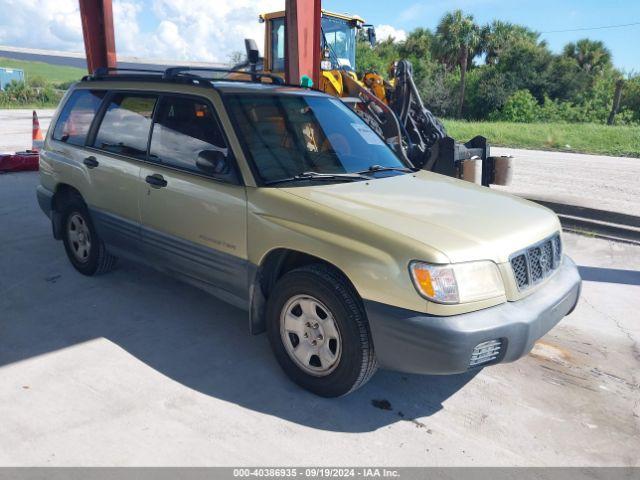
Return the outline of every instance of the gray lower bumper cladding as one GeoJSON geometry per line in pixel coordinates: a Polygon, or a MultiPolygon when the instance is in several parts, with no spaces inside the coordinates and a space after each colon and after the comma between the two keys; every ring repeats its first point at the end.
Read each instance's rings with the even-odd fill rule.
{"type": "Polygon", "coordinates": [[[479,366],[493,363],[514,361],[528,353],[538,339],[544,335],[564,317],[573,311],[580,295],[581,281],[576,265],[571,259],[565,256],[561,267],[538,291],[521,300],[465,314],[446,317],[442,316],[432,316],[421,313],[371,301],[364,301],[372,333],[377,358],[382,367],[403,372],[425,374],[450,374],[466,372],[478,356],[487,355],[486,349],[491,347],[492,360],[479,366]]]}

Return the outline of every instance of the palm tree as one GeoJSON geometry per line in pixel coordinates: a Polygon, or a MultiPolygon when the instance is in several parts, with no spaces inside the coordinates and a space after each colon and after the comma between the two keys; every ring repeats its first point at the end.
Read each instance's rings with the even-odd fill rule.
{"type": "Polygon", "coordinates": [[[537,45],[539,34],[523,26],[499,20],[494,20],[493,22],[482,27],[481,32],[480,51],[485,54],[485,62],[489,65],[497,65],[501,55],[510,47],[517,43],[522,42],[537,45]]]}
{"type": "Polygon", "coordinates": [[[611,57],[611,52],[605,46],[603,42],[599,41],[595,41],[588,39],[581,39],[575,43],[571,42],[564,47],[564,55],[575,60],[582,70],[588,73],[598,73],[608,69],[612,66],[611,57]]]}
{"type": "Polygon", "coordinates": [[[399,47],[399,53],[402,58],[411,57],[428,60],[430,56],[430,52],[433,41],[433,35],[429,29],[421,28],[419,27],[409,33],[406,39],[399,47]]]}
{"type": "Polygon", "coordinates": [[[480,29],[475,23],[472,15],[466,15],[460,10],[455,10],[444,15],[437,27],[436,32],[436,38],[438,45],[437,50],[441,53],[441,58],[447,66],[459,65],[461,73],[460,95],[458,107],[458,116],[461,117],[462,113],[466,83],[466,74],[470,58],[470,52],[474,52],[480,42],[480,29]]]}

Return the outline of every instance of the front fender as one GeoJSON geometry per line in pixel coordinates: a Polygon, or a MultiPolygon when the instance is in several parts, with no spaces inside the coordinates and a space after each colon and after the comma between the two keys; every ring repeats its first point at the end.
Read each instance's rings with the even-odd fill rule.
{"type": "Polygon", "coordinates": [[[260,266],[270,251],[280,248],[297,251],[319,258],[343,272],[354,286],[361,298],[420,311],[426,311],[426,301],[417,294],[409,276],[408,267],[410,261],[416,258],[437,262],[448,261],[440,252],[429,252],[409,239],[394,232],[361,222],[334,210],[273,188],[248,189],[248,250],[249,262],[260,266]]]}

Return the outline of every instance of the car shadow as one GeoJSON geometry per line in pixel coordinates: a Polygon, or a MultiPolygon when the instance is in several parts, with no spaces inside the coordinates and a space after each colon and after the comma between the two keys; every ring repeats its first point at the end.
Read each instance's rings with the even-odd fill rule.
{"type": "Polygon", "coordinates": [[[430,377],[379,371],[367,385],[346,397],[335,399],[324,399],[306,392],[289,381],[276,363],[265,335],[253,336],[248,335],[247,314],[192,287],[144,267],[122,262],[117,270],[105,276],[87,278],[75,272],[61,254],[62,244],[47,240],[49,255],[56,254],[56,260],[40,271],[32,272],[30,283],[2,289],[0,329],[3,346],[0,350],[0,366],[102,337],[112,342],[160,373],[194,390],[259,412],[318,429],[342,432],[371,431],[398,421],[413,421],[418,426],[425,426],[414,419],[430,416],[443,408],[443,403],[474,377],[475,373],[451,376],[430,377]]]}

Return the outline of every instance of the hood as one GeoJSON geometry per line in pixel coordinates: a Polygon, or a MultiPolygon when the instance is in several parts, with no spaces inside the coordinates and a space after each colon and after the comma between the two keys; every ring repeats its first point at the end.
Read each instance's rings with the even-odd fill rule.
{"type": "Polygon", "coordinates": [[[529,201],[484,187],[430,172],[422,171],[413,174],[401,175],[367,181],[280,189],[291,194],[335,210],[353,218],[393,232],[438,250],[454,262],[488,259],[500,263],[508,261],[509,255],[550,235],[560,229],[558,218],[554,213],[546,208],[529,201]]]}

